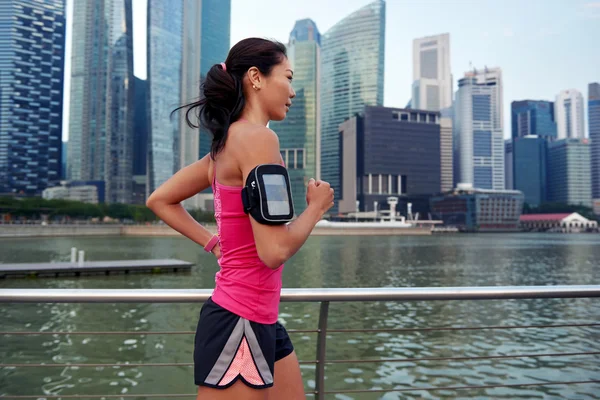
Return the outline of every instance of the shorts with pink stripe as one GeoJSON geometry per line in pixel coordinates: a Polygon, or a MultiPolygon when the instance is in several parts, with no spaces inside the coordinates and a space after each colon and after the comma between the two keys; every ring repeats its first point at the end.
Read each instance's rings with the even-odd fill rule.
{"type": "Polygon", "coordinates": [[[280,323],[270,324],[260,324],[240,317],[223,308],[210,299],[202,307],[195,337],[194,358],[194,373],[196,385],[224,389],[230,387],[239,379],[250,387],[258,389],[272,387],[274,378],[274,363],[292,353],[293,347],[290,339],[284,327],[280,323]]]}

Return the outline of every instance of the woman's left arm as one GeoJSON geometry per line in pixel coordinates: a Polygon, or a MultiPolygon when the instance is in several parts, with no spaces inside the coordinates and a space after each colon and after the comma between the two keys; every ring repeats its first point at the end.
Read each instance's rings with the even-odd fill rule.
{"type": "MultiPolygon", "coordinates": [[[[165,182],[150,195],[146,202],[147,207],[151,209],[157,216],[173,229],[195,242],[204,247],[214,235],[194,219],[185,209],[181,204],[182,201],[189,198],[206,189],[211,186],[211,181],[209,177],[210,161],[209,154],[192,164],[182,169],[165,182]]],[[[220,256],[220,246],[217,244],[213,249],[213,253],[218,259],[220,256]]]]}

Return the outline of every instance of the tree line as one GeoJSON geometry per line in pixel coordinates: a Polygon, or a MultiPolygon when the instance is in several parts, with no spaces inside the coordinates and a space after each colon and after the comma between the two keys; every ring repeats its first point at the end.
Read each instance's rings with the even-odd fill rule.
{"type": "MultiPolygon", "coordinates": [[[[22,198],[6,196],[0,196],[0,212],[5,222],[17,220],[47,220],[53,222],[103,220],[107,217],[122,222],[139,223],[155,222],[159,220],[154,213],[144,205],[121,204],[117,203],[109,204],[93,204],[70,200],[47,200],[40,197],[28,197],[22,198]]],[[[198,222],[214,222],[214,216],[212,212],[200,209],[188,210],[198,222]]]]}

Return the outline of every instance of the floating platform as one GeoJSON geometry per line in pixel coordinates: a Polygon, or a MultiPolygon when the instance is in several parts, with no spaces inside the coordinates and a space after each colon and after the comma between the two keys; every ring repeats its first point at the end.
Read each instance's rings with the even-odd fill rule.
{"type": "Polygon", "coordinates": [[[29,263],[7,264],[0,264],[0,279],[5,278],[51,277],[74,276],[113,275],[135,273],[148,273],[177,272],[190,271],[193,263],[175,259],[150,259],[146,260],[126,260],[104,261],[86,261],[81,265],[78,263],[64,262],[50,263],[29,263]]]}

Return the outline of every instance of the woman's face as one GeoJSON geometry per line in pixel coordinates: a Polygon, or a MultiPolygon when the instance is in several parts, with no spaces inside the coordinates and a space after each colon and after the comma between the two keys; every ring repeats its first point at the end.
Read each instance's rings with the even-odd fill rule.
{"type": "Polygon", "coordinates": [[[292,85],[293,71],[287,57],[280,63],[273,67],[268,77],[265,77],[264,86],[262,84],[258,94],[261,102],[265,108],[270,120],[279,121],[284,119],[292,103],[292,98],[296,97],[292,85]]]}

